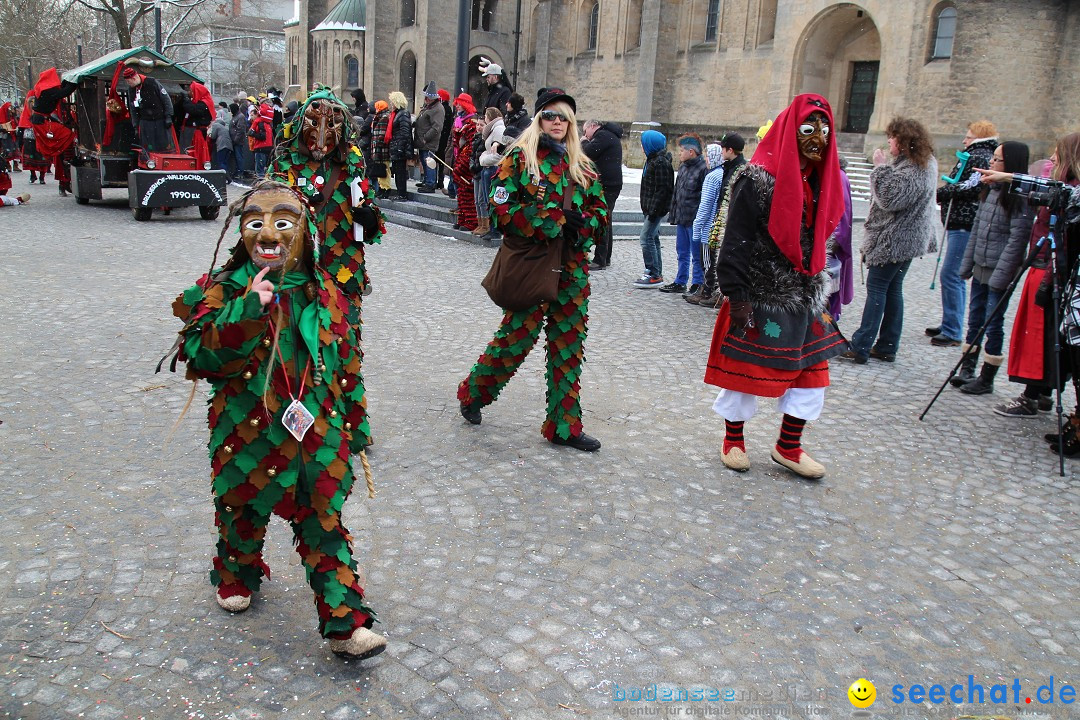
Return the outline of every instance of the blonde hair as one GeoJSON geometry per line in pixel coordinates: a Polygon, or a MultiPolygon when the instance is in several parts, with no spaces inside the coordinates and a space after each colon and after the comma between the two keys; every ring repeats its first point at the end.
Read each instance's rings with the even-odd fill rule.
{"type": "Polygon", "coordinates": [[[537,155],[541,136],[543,132],[540,127],[540,112],[545,109],[557,110],[568,118],[568,127],[566,136],[563,141],[566,148],[570,176],[573,181],[583,188],[598,176],[593,163],[585,154],[582,148],[575,114],[572,108],[563,101],[557,101],[546,106],[535,114],[531,123],[507,150],[507,155],[512,148],[520,148],[525,159],[528,172],[532,178],[540,177],[539,163],[537,155]]]}
{"type": "Polygon", "coordinates": [[[396,109],[403,109],[407,107],[408,103],[404,94],[399,91],[393,91],[388,94],[388,99],[391,105],[396,109]]]}

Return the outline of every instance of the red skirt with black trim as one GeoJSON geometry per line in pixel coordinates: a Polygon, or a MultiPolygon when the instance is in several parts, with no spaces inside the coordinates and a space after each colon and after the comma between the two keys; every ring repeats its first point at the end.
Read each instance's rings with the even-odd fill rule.
{"type": "Polygon", "coordinates": [[[730,333],[730,304],[725,300],[717,317],[704,382],[715,386],[762,397],[778,397],[791,388],[811,388],[826,387],[830,384],[828,359],[838,355],[848,348],[847,342],[839,332],[833,319],[826,313],[810,313],[794,314],[757,310],[754,314],[755,326],[739,334],[730,333]]]}
{"type": "Polygon", "coordinates": [[[1017,382],[1026,382],[1052,384],[1047,369],[1052,367],[1052,363],[1047,363],[1047,348],[1053,344],[1047,338],[1046,310],[1036,304],[1035,297],[1042,282],[1049,272],[1049,269],[1032,267],[1027,273],[1021,292],[1010,339],[1007,369],[1010,380],[1017,382]]]}

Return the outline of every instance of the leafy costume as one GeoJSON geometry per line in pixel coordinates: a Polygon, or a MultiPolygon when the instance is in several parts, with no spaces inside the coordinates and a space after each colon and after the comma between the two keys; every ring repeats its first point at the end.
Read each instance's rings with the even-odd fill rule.
{"type": "MultiPolygon", "coordinates": [[[[289,520],[317,607],[321,635],[334,639],[347,639],[356,627],[369,627],[375,618],[358,581],[349,532],[341,522],[341,510],[355,480],[349,457],[364,448],[369,438],[358,334],[349,321],[352,308],[344,292],[317,262],[315,270],[272,276],[278,295],[264,308],[250,287],[258,269],[248,258],[238,263],[235,253],[223,270],[202,278],[173,302],[174,315],[184,320],[179,358],[186,361],[188,379],[205,378],[211,383],[208,417],[212,484],[219,537],[211,578],[221,597],[250,596],[270,572],[261,555],[266,528],[272,513],[289,520]],[[281,422],[293,396],[315,417],[302,441],[297,441],[281,422]]],[[[307,231],[316,238],[309,220],[307,231]]]]}
{"type": "Polygon", "coordinates": [[[346,123],[346,131],[334,151],[321,160],[313,159],[303,146],[300,130],[307,109],[314,101],[323,101],[342,106],[346,118],[352,118],[349,109],[329,90],[321,90],[311,94],[295,114],[293,122],[283,126],[282,138],[271,161],[271,174],[299,189],[315,209],[315,223],[322,240],[320,263],[343,290],[357,310],[356,324],[361,323],[359,315],[363,296],[370,286],[365,264],[364,245],[379,243],[385,230],[384,218],[374,203],[375,192],[365,172],[364,160],[351,122],[346,123]],[[362,243],[354,235],[354,209],[352,203],[352,184],[358,180],[363,203],[375,210],[379,226],[364,233],[362,243]]]}
{"type": "MultiPolygon", "coordinates": [[[[583,344],[587,333],[587,310],[590,291],[586,253],[603,234],[608,214],[599,178],[593,176],[587,186],[574,185],[572,205],[582,213],[585,225],[568,241],[556,300],[526,310],[506,312],[494,337],[458,389],[460,403],[482,407],[493,403],[535,344],[543,326],[547,341],[547,412],[541,431],[548,441],[556,435],[564,439],[582,434],[580,395],[580,377],[584,360],[583,344]]],[[[493,178],[490,196],[492,221],[502,233],[533,238],[538,244],[555,239],[563,230],[563,200],[570,181],[569,166],[565,150],[543,136],[537,154],[541,178],[530,178],[522,148],[513,148],[503,160],[493,178]]]]}

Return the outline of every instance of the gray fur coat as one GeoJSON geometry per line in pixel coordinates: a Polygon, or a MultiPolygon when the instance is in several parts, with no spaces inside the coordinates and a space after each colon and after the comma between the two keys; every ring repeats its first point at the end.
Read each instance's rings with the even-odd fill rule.
{"type": "Polygon", "coordinates": [[[878,166],[872,172],[870,178],[872,198],[865,225],[865,234],[860,250],[865,263],[872,266],[906,262],[936,247],[934,216],[938,166],[932,155],[924,169],[900,155],[891,163],[878,166]]]}

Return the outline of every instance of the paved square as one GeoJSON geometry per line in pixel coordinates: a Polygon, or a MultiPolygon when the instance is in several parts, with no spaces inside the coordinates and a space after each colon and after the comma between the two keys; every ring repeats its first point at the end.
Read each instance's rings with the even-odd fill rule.
{"type": "MultiPolygon", "coordinates": [[[[637,243],[617,242],[612,268],[594,275],[583,397],[586,430],[605,444],[597,455],[551,446],[540,437],[544,388],[541,347],[475,427],[459,417],[454,391],[501,317],[478,285],[495,251],[397,227],[368,255],[376,292],[365,301],[366,376],[376,445],[370,453],[379,493],[374,501],[357,491],[344,509],[390,649],[372,662],[343,663],[319,639],[310,595],[284,523],[272,523],[266,549],[274,576],[244,615],[229,616],[216,606],[207,576],[214,541],[205,444],[204,383],[190,411],[170,436],[191,387],[178,375],[152,373],[178,328],[168,306],[206,268],[220,228],[188,210],[136,224],[120,199],[81,207],[52,195],[55,185],[35,189],[31,206],[0,210],[5,261],[0,276],[0,519],[5,530],[0,560],[0,715],[16,718],[588,718],[721,716],[851,717],[846,688],[860,676],[876,683],[880,717],[1077,716],[1076,705],[1038,703],[1037,687],[1080,683],[1078,480],[1071,462],[1063,479],[1041,438],[1053,421],[1001,419],[990,410],[1019,391],[1002,379],[992,397],[966,397],[949,388],[924,423],[916,418],[959,353],[930,347],[921,330],[938,319],[938,293],[928,291],[934,256],[915,261],[906,283],[906,331],[896,363],[835,364],[824,416],[806,431],[805,445],[830,471],[821,483],[801,482],[768,459],[781,419],[768,401],[746,431],[752,470],[736,476],[718,462],[723,422],[709,410],[715,391],[701,382],[714,315],[674,297],[631,288],[642,267],[637,243]],[[1022,696],[1004,706],[894,704],[892,686],[967,684],[969,675],[986,688],[1020,679],[1022,696]],[[729,692],[731,700],[632,702],[634,695],[680,691],[729,692]]],[[[839,324],[848,333],[858,324],[862,286],[839,324]]],[[[664,247],[665,267],[673,275],[674,247],[664,247]]]]}

